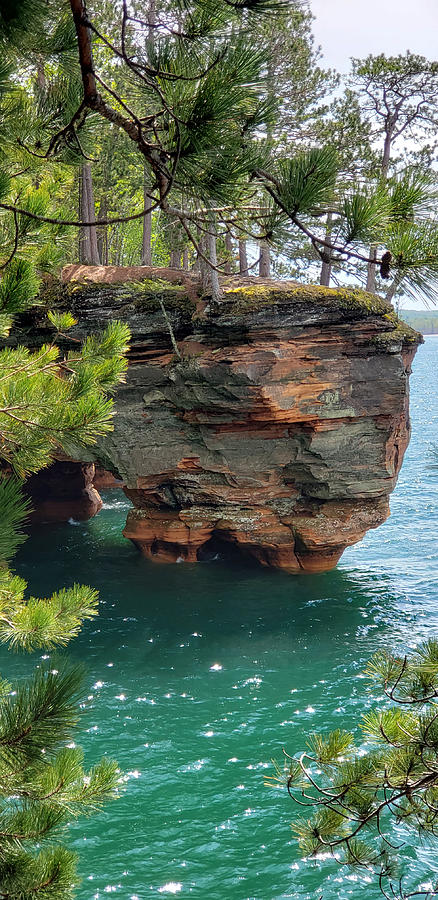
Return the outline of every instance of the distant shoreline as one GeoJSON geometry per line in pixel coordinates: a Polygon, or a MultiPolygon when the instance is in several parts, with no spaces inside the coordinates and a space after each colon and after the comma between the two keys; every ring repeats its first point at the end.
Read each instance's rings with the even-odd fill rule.
{"type": "Polygon", "coordinates": [[[402,309],[399,313],[400,318],[417,331],[424,335],[431,336],[438,335],[438,310],[432,310],[428,309],[420,310],[416,310],[402,309]]]}

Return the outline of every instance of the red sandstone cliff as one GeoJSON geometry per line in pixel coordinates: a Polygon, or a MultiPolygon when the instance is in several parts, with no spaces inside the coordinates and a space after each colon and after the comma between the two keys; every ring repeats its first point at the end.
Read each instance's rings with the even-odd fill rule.
{"type": "MultiPolygon", "coordinates": [[[[204,309],[191,279],[182,285],[147,280],[143,285],[108,283],[120,277],[120,272],[100,274],[97,270],[71,268],[64,298],[79,320],[73,337],[81,337],[115,317],[126,319],[132,330],[131,364],[127,383],[118,390],[115,429],[98,450],[98,460],[120,474],[135,508],[129,513],[124,533],[145,554],[160,561],[196,561],[199,550],[214,536],[235,543],[262,563],[296,572],[317,572],[333,568],[344,549],[383,522],[389,513],[388,498],[395,484],[409,438],[408,383],[410,365],[420,337],[397,320],[391,308],[381,300],[361,292],[276,283],[228,282],[223,304],[204,309]],[[158,291],[166,307],[178,343],[181,360],[173,352],[157,297],[158,291]]],[[[156,277],[157,271],[143,270],[143,275],[156,277]]]]}

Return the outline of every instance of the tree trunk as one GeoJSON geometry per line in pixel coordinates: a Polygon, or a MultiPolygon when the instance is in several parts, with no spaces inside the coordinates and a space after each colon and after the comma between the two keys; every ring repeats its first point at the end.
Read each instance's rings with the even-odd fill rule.
{"type": "MultiPolygon", "coordinates": [[[[326,286],[330,286],[331,273],[332,269],[332,263],[331,259],[327,259],[322,261],[321,271],[320,276],[320,285],[326,286]]],[[[331,233],[332,229],[332,222],[333,220],[332,213],[328,213],[327,216],[326,224],[325,241],[330,242],[331,233]]]]}
{"type": "MultiPolygon", "coordinates": [[[[401,277],[400,273],[397,273],[394,278],[386,293],[385,298],[387,302],[391,303],[401,282],[401,277]]],[[[397,314],[399,307],[399,302],[396,306],[397,314]]]]}
{"type": "Polygon", "coordinates": [[[177,250],[172,250],[170,256],[170,267],[175,268],[181,268],[181,252],[177,250]]]}
{"type": "Polygon", "coordinates": [[[208,233],[202,235],[199,241],[199,248],[203,255],[199,255],[199,263],[201,282],[201,287],[204,294],[210,294],[213,301],[219,301],[222,297],[219,281],[218,273],[216,269],[217,265],[216,228],[214,217],[212,217],[208,224],[208,233]]]}
{"type": "Polygon", "coordinates": [[[107,215],[107,197],[104,195],[101,201],[97,223],[98,224],[97,233],[98,252],[102,265],[108,266],[108,241],[107,226],[103,225],[99,225],[99,219],[105,219],[107,215]]]}
{"type": "Polygon", "coordinates": [[[393,132],[394,124],[388,130],[385,135],[384,147],[381,168],[381,172],[382,180],[386,181],[388,177],[389,166],[390,162],[391,152],[393,136],[393,132]]]}
{"type": "Polygon", "coordinates": [[[270,272],[270,251],[269,247],[266,242],[261,242],[260,245],[259,273],[259,277],[269,278],[271,273],[270,272]]]}
{"type": "Polygon", "coordinates": [[[154,34],[154,27],[153,27],[156,23],[156,4],[155,0],[150,0],[149,4],[149,8],[147,16],[147,20],[149,25],[148,32],[148,38],[150,41],[153,40],[154,34]]]}
{"type": "Polygon", "coordinates": [[[43,57],[39,56],[37,60],[37,83],[38,87],[41,91],[45,89],[46,85],[46,81],[44,63],[43,57]]]}
{"type": "Polygon", "coordinates": [[[210,268],[206,258],[208,254],[207,237],[203,234],[198,234],[198,240],[199,252],[197,262],[200,275],[201,286],[203,293],[207,293],[210,287],[210,268]]]}
{"type": "MultiPolygon", "coordinates": [[[[387,181],[389,169],[393,136],[393,130],[396,122],[391,122],[388,126],[385,136],[381,168],[381,177],[382,183],[387,181]]],[[[367,275],[366,290],[371,293],[376,294],[376,264],[374,261],[367,264],[367,275]]],[[[377,260],[378,245],[371,245],[370,250],[370,256],[372,260],[377,260]]]]}
{"type": "MultiPolygon", "coordinates": [[[[79,219],[82,221],[87,221],[88,215],[87,184],[84,175],[84,167],[82,167],[79,176],[79,195],[78,199],[79,213],[79,219]]],[[[89,264],[91,256],[90,237],[88,228],[82,227],[79,232],[79,261],[85,264],[89,264]]]]}
{"type": "MultiPolygon", "coordinates": [[[[92,223],[96,222],[91,169],[90,163],[85,163],[82,168],[82,183],[83,187],[82,194],[82,204],[84,219],[92,223]]],[[[89,254],[88,263],[92,265],[100,265],[100,261],[98,249],[96,225],[92,224],[84,229],[88,234],[88,240],[86,243],[86,249],[89,254]]]]}
{"type": "MultiPolygon", "coordinates": [[[[369,262],[367,268],[367,275],[366,290],[371,293],[376,294],[376,262],[369,262]]],[[[377,245],[371,245],[369,253],[372,260],[377,260],[377,245]]]]}
{"type": "Polygon", "coordinates": [[[329,287],[330,285],[332,266],[331,262],[323,261],[321,266],[320,281],[320,285],[329,287]]]}
{"type": "Polygon", "coordinates": [[[240,275],[244,276],[248,276],[248,261],[247,256],[246,241],[240,239],[238,243],[239,247],[239,271],[240,275]]]}
{"type": "Polygon", "coordinates": [[[211,263],[210,274],[211,292],[212,300],[218,302],[221,298],[221,292],[218,273],[216,268],[212,268],[217,266],[217,256],[216,233],[216,226],[214,217],[212,216],[209,223],[209,230],[207,235],[208,255],[211,263]]]}
{"type": "MultiPolygon", "coordinates": [[[[148,209],[143,218],[142,250],[141,261],[142,266],[152,266],[152,212],[148,209]]],[[[147,176],[147,170],[145,164],[144,169],[143,195],[144,207],[147,208],[150,204],[150,198],[148,197],[149,187],[147,176]]]]}
{"type": "MultiPolygon", "coordinates": [[[[147,208],[151,206],[151,201],[148,195],[150,186],[148,178],[148,171],[145,163],[144,168],[143,193],[143,200],[145,209],[147,210],[143,218],[142,248],[141,257],[141,266],[152,266],[152,212],[147,208]]],[[[147,20],[149,25],[148,32],[148,40],[152,43],[154,39],[154,26],[156,22],[156,5],[155,0],[150,0],[147,15],[147,20]]]]}
{"type": "Polygon", "coordinates": [[[232,271],[232,253],[233,255],[232,238],[231,234],[228,230],[225,235],[226,262],[225,263],[225,272],[230,275],[232,271]]]}
{"type": "Polygon", "coordinates": [[[189,266],[189,258],[188,249],[183,250],[183,261],[182,266],[184,270],[188,270],[189,266]]]}

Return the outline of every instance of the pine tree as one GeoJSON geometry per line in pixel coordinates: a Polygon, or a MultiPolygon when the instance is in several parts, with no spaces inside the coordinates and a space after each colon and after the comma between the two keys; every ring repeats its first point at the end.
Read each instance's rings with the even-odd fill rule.
{"type": "MultiPolygon", "coordinates": [[[[17,71],[31,62],[37,72],[47,58],[56,77],[52,78],[36,120],[28,104],[28,116],[20,119],[18,141],[24,155],[44,163],[53,158],[63,165],[84,161],[86,143],[99,127],[121,133],[140,159],[138,185],[144,188],[144,165],[148,173],[148,206],[127,215],[100,220],[100,228],[121,221],[134,222],[159,209],[182,230],[202,261],[202,271],[209,273],[211,297],[220,300],[218,273],[224,269],[217,255],[215,240],[234,230],[235,235],[282,248],[298,236],[308,242],[309,253],[338,268],[375,263],[368,247],[379,245],[378,265],[382,276],[404,286],[405,290],[433,299],[437,293],[437,265],[438,231],[429,188],[428,213],[423,215],[426,191],[409,173],[391,183],[346,181],[341,163],[331,147],[310,145],[274,152],[266,135],[279,114],[269,87],[269,60],[263,42],[263,24],[267,16],[292,16],[297,6],[290,0],[186,0],[160,5],[154,24],[154,46],[147,42],[152,23],[125,4],[111,8],[110,40],[101,2],[88,11],[83,0],[72,0],[60,11],[53,0],[18,0],[0,24],[10,45],[15,45],[19,61],[17,71]],[[29,36],[39,26],[44,37],[37,53],[29,36]],[[400,199],[400,188],[407,189],[406,203],[400,199]],[[106,77],[117,68],[116,80],[106,77]],[[261,42],[255,40],[258,22],[261,42]]],[[[12,215],[36,215],[15,201],[0,205],[12,215]]],[[[73,219],[58,217],[59,224],[78,224],[73,219]]]]}
{"type": "MultiPolygon", "coordinates": [[[[0,639],[15,649],[36,650],[64,646],[77,634],[83,621],[97,615],[97,593],[89,587],[77,585],[62,589],[44,600],[27,595],[26,583],[7,567],[23,537],[19,530],[28,509],[21,492],[22,478],[50,463],[53,451],[59,447],[75,456],[81,446],[88,445],[111,427],[112,405],[105,395],[123,376],[125,363],[121,356],[128,338],[126,327],[114,322],[99,339],[89,338],[80,350],[62,357],[54,341],[33,353],[22,347],[0,350],[0,459],[3,469],[0,481],[0,639]]],[[[117,795],[118,771],[115,762],[104,760],[87,773],[83,768],[81,749],[65,746],[73,738],[78,716],[82,672],[62,661],[55,669],[40,667],[32,678],[11,688],[4,679],[0,679],[0,896],[13,900],[32,900],[37,897],[65,900],[72,897],[76,882],[76,856],[59,843],[59,828],[76,815],[94,813],[105,800],[117,795]]],[[[29,263],[20,259],[18,251],[3,273],[0,285],[3,320],[28,302],[37,286],[29,263]]],[[[74,324],[71,315],[49,314],[55,333],[74,324]]]]}
{"type": "Polygon", "coordinates": [[[438,642],[430,639],[408,656],[401,656],[385,651],[378,652],[368,665],[366,672],[376,692],[387,700],[384,705],[367,713],[360,722],[361,734],[357,743],[353,734],[338,730],[326,735],[309,735],[306,750],[292,758],[285,754],[285,765],[276,764],[276,774],[266,780],[268,784],[284,784],[300,810],[300,817],[293,821],[292,828],[304,857],[316,858],[322,854],[367,875],[372,873],[384,896],[393,900],[406,900],[411,897],[422,897],[426,900],[438,895],[438,881],[431,878],[432,884],[415,884],[409,870],[409,859],[402,859],[401,853],[408,844],[410,831],[430,839],[438,838],[438,642]]]}
{"type": "MultiPolygon", "coordinates": [[[[112,404],[107,395],[124,376],[127,363],[123,357],[129,336],[125,326],[114,321],[99,338],[91,337],[73,352],[62,354],[56,339],[75,323],[69,312],[48,312],[54,338],[36,352],[6,341],[15,315],[29,308],[40,290],[41,276],[59,257],[51,249],[56,235],[58,246],[63,247],[63,229],[14,212],[1,218],[0,285],[0,333],[4,343],[0,353],[0,641],[17,650],[53,649],[65,646],[78,632],[83,622],[97,615],[98,594],[89,586],[77,585],[59,590],[49,598],[39,599],[28,595],[26,583],[9,566],[23,537],[21,530],[28,508],[20,487],[27,475],[49,465],[57,448],[74,456],[111,428],[112,404]]],[[[37,897],[70,900],[77,884],[76,855],[61,843],[61,829],[74,816],[94,813],[108,799],[118,794],[118,764],[104,759],[88,772],[84,769],[81,749],[70,745],[78,721],[82,676],[81,669],[62,660],[37,668],[33,676],[13,686],[0,677],[0,897],[10,900],[33,900],[37,897]]],[[[3,137],[0,161],[0,195],[6,202],[14,192],[17,168],[16,145],[10,153],[17,113],[26,114],[27,98],[3,61],[0,77],[0,122],[3,137]]],[[[36,178],[32,162],[21,176],[22,199],[35,214],[49,214],[59,167],[55,161],[53,177],[36,178]]]]}
{"type": "MultiPolygon", "coordinates": [[[[77,634],[83,621],[97,615],[97,593],[89,587],[77,585],[62,589],[44,600],[27,595],[26,583],[7,567],[23,537],[19,530],[28,509],[21,492],[22,478],[50,463],[53,451],[60,447],[73,455],[111,427],[112,405],[105,395],[123,376],[125,363],[120,354],[125,350],[128,336],[125,326],[114,322],[99,339],[90,337],[80,350],[62,357],[54,341],[34,353],[23,347],[0,350],[0,459],[3,469],[0,481],[0,639],[15,649],[52,649],[66,644],[77,634]]],[[[81,750],[65,746],[74,736],[81,685],[81,670],[62,661],[56,669],[40,668],[31,679],[12,687],[0,678],[0,896],[13,900],[32,900],[36,897],[64,899],[74,896],[76,856],[59,843],[59,829],[73,816],[94,812],[107,799],[117,794],[117,764],[104,760],[87,773],[83,768],[81,750]]],[[[18,251],[3,273],[0,286],[4,330],[8,315],[24,307],[37,287],[29,262],[20,259],[18,251]]],[[[74,324],[71,315],[49,314],[55,333],[74,324]]]]}
{"type": "MultiPolygon", "coordinates": [[[[356,87],[361,105],[373,127],[373,137],[381,145],[376,175],[382,184],[389,178],[394,149],[400,138],[423,139],[431,137],[435,140],[436,129],[438,122],[438,64],[408,51],[405,55],[387,57],[383,54],[353,60],[352,84],[356,87]]],[[[376,263],[372,261],[368,263],[366,289],[371,292],[376,293],[376,263]]],[[[374,259],[378,248],[372,245],[370,255],[374,259]]],[[[397,288],[399,280],[396,275],[392,290],[397,288]]]]}

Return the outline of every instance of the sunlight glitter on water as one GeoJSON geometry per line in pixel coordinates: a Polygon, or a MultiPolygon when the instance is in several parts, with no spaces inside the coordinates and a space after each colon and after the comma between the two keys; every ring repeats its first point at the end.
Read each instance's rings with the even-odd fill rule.
{"type": "MultiPolygon", "coordinates": [[[[110,893],[135,900],[175,893],[210,900],[316,900],[379,900],[375,885],[351,879],[331,861],[305,865],[291,840],[290,823],[296,812],[284,792],[262,787],[273,757],[281,760],[283,746],[292,754],[305,747],[306,732],[351,726],[371,704],[362,675],[367,660],[379,647],[408,647],[438,631],[437,573],[438,567],[438,471],[430,451],[438,442],[438,418],[432,414],[438,398],[438,340],[428,339],[415,359],[412,386],[413,437],[392,502],[392,517],[345,554],[337,570],[326,575],[293,577],[241,563],[207,562],[201,566],[155,566],[145,561],[121,535],[129,502],[109,491],[101,514],[82,527],[39,529],[21,550],[16,569],[29,580],[32,593],[43,594],[78,579],[99,589],[102,600],[98,627],[91,622],[71,647],[71,654],[87,665],[85,695],[98,692],[83,708],[82,732],[74,740],[85,747],[87,766],[96,763],[104,752],[116,759],[128,779],[123,796],[98,816],[72,825],[70,843],[80,854],[83,877],[77,900],[90,900],[110,893]],[[176,874],[184,865],[185,880],[181,883],[176,874]]],[[[427,882],[437,857],[423,846],[412,861],[412,877],[427,882]]],[[[1,651],[10,678],[29,669],[30,661],[1,651]]]]}

